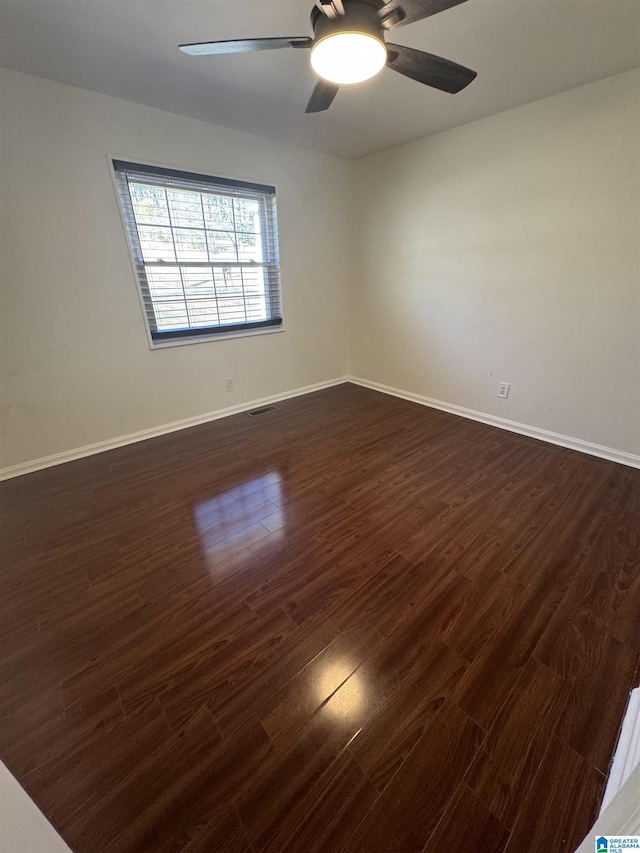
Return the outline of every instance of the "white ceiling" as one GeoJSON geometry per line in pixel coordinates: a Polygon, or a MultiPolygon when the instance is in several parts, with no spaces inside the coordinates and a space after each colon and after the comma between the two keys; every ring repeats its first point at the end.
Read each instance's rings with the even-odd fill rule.
{"type": "Polygon", "coordinates": [[[441,55],[478,71],[478,78],[457,96],[441,93],[386,69],[371,82],[341,89],[329,111],[307,116],[304,110],[314,84],[307,50],[285,50],[212,57],[189,57],[177,51],[177,43],[243,37],[312,35],[308,19],[314,0],[0,0],[0,64],[17,70],[252,133],[351,158],[381,150],[640,66],[640,0],[472,0],[434,16],[388,33],[386,39],[441,55]]]}

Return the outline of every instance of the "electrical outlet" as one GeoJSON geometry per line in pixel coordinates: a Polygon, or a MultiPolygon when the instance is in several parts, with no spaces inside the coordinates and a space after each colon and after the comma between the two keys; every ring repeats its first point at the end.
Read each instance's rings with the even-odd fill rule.
{"type": "Polygon", "coordinates": [[[225,388],[226,392],[229,392],[235,390],[235,382],[233,377],[230,377],[225,379],[225,388]]]}
{"type": "Polygon", "coordinates": [[[505,399],[508,397],[510,388],[510,383],[506,382],[499,383],[498,397],[505,399]]]}

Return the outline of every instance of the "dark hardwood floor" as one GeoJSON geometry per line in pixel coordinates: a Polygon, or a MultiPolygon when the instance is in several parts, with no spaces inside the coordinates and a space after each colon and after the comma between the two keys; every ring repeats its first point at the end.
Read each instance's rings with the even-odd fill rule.
{"type": "Polygon", "coordinates": [[[279,403],[277,410],[254,419],[244,414],[5,482],[0,487],[2,569],[0,581],[0,756],[76,853],[183,851],[194,853],[451,851],[455,853],[550,853],[574,850],[596,817],[629,690],[640,681],[640,472],[349,385],[279,403]]]}

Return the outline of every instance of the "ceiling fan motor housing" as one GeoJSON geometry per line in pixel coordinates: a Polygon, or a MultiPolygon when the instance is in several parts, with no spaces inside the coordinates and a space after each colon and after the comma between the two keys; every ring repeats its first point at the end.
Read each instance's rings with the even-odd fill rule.
{"type": "Polygon", "coordinates": [[[344,14],[335,18],[330,18],[321,12],[317,6],[313,7],[311,14],[311,22],[314,33],[314,40],[315,44],[330,36],[340,33],[360,33],[372,36],[384,44],[384,39],[383,35],[384,29],[378,16],[378,10],[382,4],[365,0],[344,0],[344,14]]]}

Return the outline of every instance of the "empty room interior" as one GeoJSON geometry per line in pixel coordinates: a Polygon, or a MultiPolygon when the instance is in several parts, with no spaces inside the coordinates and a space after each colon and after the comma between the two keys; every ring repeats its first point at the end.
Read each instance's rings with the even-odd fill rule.
{"type": "Polygon", "coordinates": [[[633,0],[255,0],[0,0],[0,850],[4,853],[543,853],[621,850],[609,837],[640,837],[640,114],[640,3],[633,0]]]}

